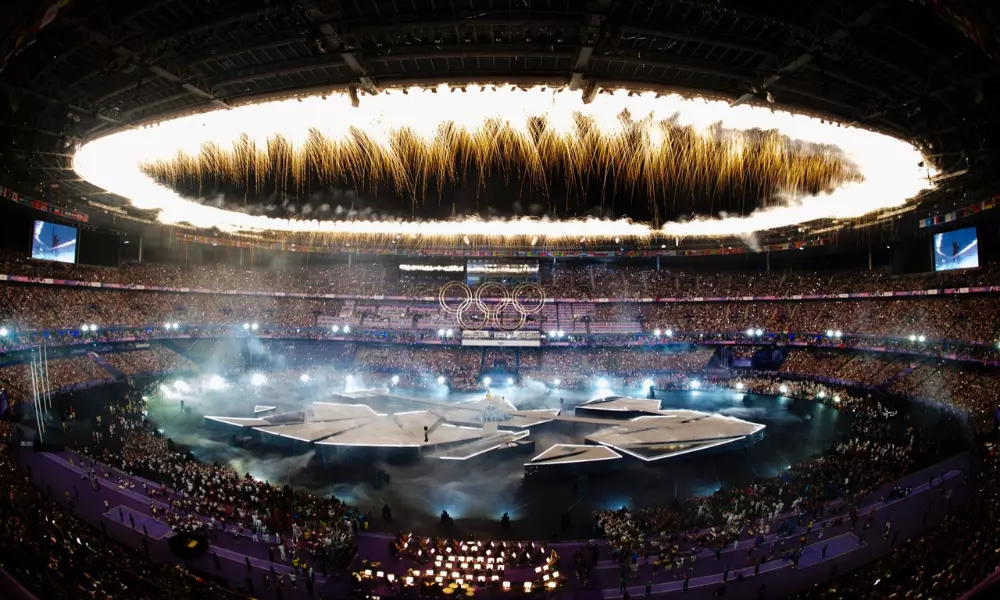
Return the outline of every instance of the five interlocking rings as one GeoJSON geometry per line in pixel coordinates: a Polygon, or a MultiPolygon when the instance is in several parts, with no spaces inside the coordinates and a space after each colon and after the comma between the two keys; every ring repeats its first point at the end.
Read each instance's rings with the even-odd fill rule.
{"type": "Polygon", "coordinates": [[[458,325],[464,330],[480,330],[491,324],[504,331],[516,331],[523,327],[529,315],[537,314],[543,309],[546,299],[544,291],[540,285],[532,283],[521,283],[511,290],[496,282],[487,282],[477,287],[474,292],[467,284],[459,281],[452,281],[443,285],[439,291],[439,303],[446,313],[456,315],[458,325]],[[504,310],[513,309],[517,315],[516,324],[505,323],[503,318],[504,310]],[[480,314],[480,320],[470,320],[468,310],[473,307],[480,314]],[[449,294],[453,289],[459,296],[449,298],[449,294]],[[526,305],[524,301],[537,303],[526,305]]]}

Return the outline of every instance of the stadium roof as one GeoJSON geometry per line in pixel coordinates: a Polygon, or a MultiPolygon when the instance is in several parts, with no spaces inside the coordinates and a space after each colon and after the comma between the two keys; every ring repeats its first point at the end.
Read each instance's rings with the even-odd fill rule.
{"type": "Polygon", "coordinates": [[[595,86],[693,92],[735,103],[771,103],[894,134],[915,142],[940,169],[946,192],[971,190],[996,164],[996,114],[1000,46],[994,38],[989,8],[955,0],[769,0],[765,2],[711,0],[190,0],[124,1],[52,0],[28,7],[3,42],[0,117],[5,134],[0,142],[0,158],[7,182],[51,200],[73,203],[85,198],[116,206],[121,201],[80,180],[70,165],[77,144],[109,132],[176,115],[221,108],[270,97],[344,89],[361,94],[406,84],[483,82],[568,85],[584,94],[595,86]]]}

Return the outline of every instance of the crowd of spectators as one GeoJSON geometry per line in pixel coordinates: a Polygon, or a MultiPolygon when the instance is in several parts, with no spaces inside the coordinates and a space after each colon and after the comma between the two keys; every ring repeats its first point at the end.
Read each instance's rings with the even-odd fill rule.
{"type": "Polygon", "coordinates": [[[318,315],[339,315],[341,307],[340,301],[303,298],[286,298],[269,296],[202,293],[182,293],[78,288],[49,285],[1,285],[0,290],[0,321],[15,326],[19,330],[43,329],[48,330],[68,329],[75,330],[85,325],[98,325],[101,329],[115,327],[165,328],[166,324],[178,323],[204,325],[234,325],[246,322],[265,322],[290,327],[314,327],[318,315]]]}
{"type": "MultiPolygon", "coordinates": [[[[921,352],[932,346],[947,354],[975,353],[983,360],[997,360],[996,341],[1000,336],[1000,295],[966,295],[907,299],[866,299],[852,300],[697,302],[627,304],[552,304],[540,315],[524,325],[545,334],[561,330],[568,336],[670,332],[673,341],[701,341],[759,330],[765,335],[791,333],[799,338],[831,345],[857,347],[892,347],[921,352]],[[835,339],[826,335],[830,330],[843,333],[835,339]]],[[[359,339],[395,332],[438,342],[443,330],[459,327],[454,315],[447,314],[436,301],[371,300],[361,304],[346,300],[232,294],[157,292],[146,290],[119,290],[5,283],[0,286],[0,324],[15,334],[0,340],[8,348],[22,336],[24,343],[34,342],[31,331],[62,331],[68,342],[120,336],[165,336],[212,331],[242,331],[242,325],[257,323],[267,335],[318,335],[359,339]]]]}
{"type": "Polygon", "coordinates": [[[88,356],[76,356],[76,357],[47,360],[47,381],[42,383],[37,376],[33,382],[30,365],[26,363],[20,363],[0,367],[0,384],[7,392],[11,400],[18,401],[32,397],[36,389],[40,391],[47,390],[55,391],[64,388],[68,388],[87,383],[107,382],[112,380],[111,374],[88,356]]]}
{"type": "Polygon", "coordinates": [[[991,421],[1000,397],[1000,375],[994,368],[947,360],[917,357],[902,357],[884,353],[859,352],[849,353],[827,350],[796,349],[789,352],[780,368],[781,375],[820,378],[851,383],[870,388],[884,388],[895,394],[917,400],[953,405],[967,412],[974,423],[982,428],[991,427],[991,421]]]}
{"type": "MultiPolygon", "coordinates": [[[[706,368],[714,352],[712,348],[696,347],[640,349],[613,347],[596,347],[589,349],[551,349],[538,352],[526,363],[523,350],[520,374],[525,377],[566,388],[591,385],[595,376],[604,376],[610,387],[636,387],[650,376],[660,383],[659,375],[672,372],[699,372],[706,368]]],[[[669,376],[665,376],[661,383],[673,380],[669,376]]]]}
{"type": "Polygon", "coordinates": [[[357,370],[394,375],[401,377],[413,377],[429,375],[433,377],[444,376],[453,389],[475,389],[479,384],[479,376],[483,358],[483,352],[481,348],[429,346],[389,346],[359,345],[355,351],[351,364],[357,370]]]}
{"type": "MultiPolygon", "coordinates": [[[[959,510],[950,512],[940,524],[921,537],[908,540],[890,549],[887,555],[857,571],[818,585],[796,597],[801,600],[844,600],[858,598],[960,598],[979,582],[997,572],[997,549],[1000,544],[1000,460],[990,444],[984,453],[980,466],[970,474],[967,487],[972,491],[972,498],[959,510]]],[[[995,588],[984,592],[976,598],[995,597],[995,588]]]]}
{"type": "Polygon", "coordinates": [[[785,381],[763,374],[751,374],[741,374],[735,377],[714,382],[710,380],[700,384],[701,387],[717,387],[755,394],[824,401],[840,408],[843,402],[850,398],[842,386],[832,385],[816,381],[804,380],[791,380],[785,381]]]}
{"type": "MultiPolygon", "coordinates": [[[[914,441],[915,433],[907,414],[868,397],[852,396],[845,390],[830,389],[840,399],[834,406],[840,410],[852,412],[850,435],[816,458],[792,466],[772,479],[756,479],[750,486],[718,490],[714,494],[654,508],[607,510],[595,514],[599,527],[607,536],[625,572],[629,571],[630,558],[643,553],[669,554],[678,578],[693,564],[699,554],[718,550],[743,536],[753,537],[771,531],[789,517],[819,522],[855,512],[861,499],[883,484],[892,481],[909,472],[914,466],[934,458],[929,447],[914,441]]],[[[746,389],[769,388],[764,381],[744,380],[746,389]]],[[[751,553],[747,558],[751,567],[757,557],[766,562],[779,556],[754,557],[751,553]]]]}
{"type": "Polygon", "coordinates": [[[877,387],[903,372],[912,363],[920,358],[911,359],[884,353],[862,352],[853,353],[833,350],[819,350],[795,349],[787,353],[780,369],[781,373],[820,376],[834,380],[847,381],[866,386],[877,387]]]}
{"type": "MultiPolygon", "coordinates": [[[[906,411],[841,387],[809,381],[783,381],[761,374],[731,379],[704,379],[707,387],[717,385],[750,392],[808,398],[828,398],[838,410],[851,412],[851,434],[815,459],[793,466],[774,479],[757,479],[749,487],[721,490],[710,496],[650,509],[604,511],[595,516],[625,569],[634,553],[659,553],[680,578],[700,553],[712,552],[741,535],[770,530],[780,516],[790,514],[820,523],[851,512],[862,498],[882,484],[901,476],[934,457],[931,446],[915,436],[906,411]]],[[[160,491],[171,507],[162,517],[177,530],[237,530],[248,536],[271,536],[292,556],[319,569],[342,565],[354,553],[353,537],[366,517],[338,500],[307,496],[242,475],[220,465],[200,463],[158,434],[144,420],[138,393],[100,425],[106,434],[88,450],[91,455],[126,472],[158,481],[172,489],[160,491]]],[[[925,550],[917,554],[947,577],[955,573],[971,577],[983,577],[991,566],[984,553],[992,547],[993,534],[961,533],[971,546],[957,553],[925,550]]],[[[127,555],[123,564],[132,569],[142,569],[152,579],[128,588],[134,598],[155,598],[162,581],[174,581],[185,590],[196,584],[183,571],[149,564],[140,556],[102,539],[84,542],[84,547],[103,543],[127,555]]],[[[817,592],[822,597],[848,597],[867,582],[853,576],[817,592]]],[[[124,597],[124,590],[108,589],[119,581],[106,579],[110,570],[86,570],[110,597],[124,597]]],[[[975,508],[986,523],[997,523],[994,489],[975,508]]],[[[74,585],[65,575],[55,581],[29,580],[33,589],[52,590],[37,586],[74,585]]],[[[948,518],[944,525],[951,534],[971,524],[960,516],[948,518]]],[[[573,559],[579,578],[589,578],[589,561],[582,555],[573,559]]],[[[70,551],[69,564],[79,564],[81,548],[63,544],[59,552],[70,551]]],[[[948,577],[946,590],[964,591],[972,580],[957,581],[948,577]]],[[[396,364],[383,352],[371,352],[372,364],[396,364]]],[[[611,355],[586,356],[589,365],[612,359],[611,355]]],[[[885,569],[896,568],[914,578],[916,572],[909,566],[881,566],[885,569]]],[[[15,519],[14,524],[3,524],[7,532],[28,526],[15,519]]],[[[19,575],[18,559],[3,564],[19,575]]],[[[23,543],[25,534],[10,536],[9,544],[23,543]]],[[[891,580],[900,588],[906,585],[907,578],[899,576],[891,580]]],[[[898,563],[904,559],[894,552],[886,561],[898,563]]],[[[52,597],[76,597],[50,591],[52,597]]],[[[544,365],[547,353],[541,353],[539,364],[544,365]]],[[[759,556],[765,562],[777,557],[759,556]]]]}
{"type": "Polygon", "coordinates": [[[154,346],[149,349],[137,350],[129,352],[108,353],[102,357],[113,367],[126,375],[163,373],[182,372],[191,372],[197,370],[197,365],[186,358],[162,346],[154,346]]]}
{"type": "MultiPolygon", "coordinates": [[[[658,270],[651,266],[561,264],[541,271],[541,281],[551,297],[584,298],[611,298],[789,296],[799,294],[869,293],[991,285],[997,281],[996,269],[988,264],[980,268],[901,276],[890,274],[887,270],[818,272],[771,272],[751,271],[713,272],[678,269],[658,270]]],[[[227,265],[194,266],[154,263],[127,263],[115,269],[33,260],[16,253],[0,254],[0,273],[30,277],[110,283],[133,287],[150,286],[255,292],[296,292],[319,294],[436,296],[444,280],[437,272],[423,277],[401,271],[389,263],[359,261],[350,265],[328,265],[312,268],[291,268],[286,265],[244,267],[227,265]]]]}
{"type": "Polygon", "coordinates": [[[283,553],[297,564],[315,565],[316,571],[327,572],[347,568],[356,553],[355,535],[367,517],[334,497],[321,497],[296,491],[287,486],[279,486],[236,472],[222,464],[201,462],[162,436],[144,418],[144,402],[135,392],[128,403],[111,411],[111,417],[103,420],[95,430],[96,436],[85,452],[104,464],[114,466],[129,474],[152,480],[163,485],[157,496],[169,504],[168,515],[161,515],[178,530],[200,530],[210,535],[222,531],[245,537],[260,538],[284,548],[283,553]]]}
{"type": "MultiPolygon", "coordinates": [[[[0,421],[0,512],[0,565],[38,598],[76,600],[152,600],[236,598],[245,597],[215,586],[177,566],[153,562],[144,553],[119,544],[90,527],[77,517],[72,509],[73,498],[64,498],[62,506],[47,493],[34,486],[16,462],[17,453],[21,452],[10,421],[0,421]]],[[[0,596],[15,592],[0,590],[0,596]]]]}

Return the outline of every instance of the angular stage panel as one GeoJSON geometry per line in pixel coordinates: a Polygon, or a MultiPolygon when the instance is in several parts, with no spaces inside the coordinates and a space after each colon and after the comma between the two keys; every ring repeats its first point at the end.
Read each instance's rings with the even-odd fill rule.
{"type": "MultiPolygon", "coordinates": [[[[437,450],[427,457],[449,460],[466,460],[492,451],[508,445],[512,445],[529,435],[528,431],[513,432],[501,431],[490,433],[480,430],[481,437],[455,446],[437,450]]],[[[455,428],[460,430],[465,428],[451,425],[443,425],[438,431],[455,428]]]]}
{"type": "Polygon", "coordinates": [[[527,428],[553,421],[560,413],[560,409],[534,409],[511,412],[507,413],[513,417],[506,421],[501,421],[499,424],[505,427],[527,428]]]}
{"type": "Polygon", "coordinates": [[[449,422],[474,426],[481,426],[485,423],[492,422],[502,427],[524,429],[550,422],[560,414],[560,409],[537,409],[521,411],[515,411],[503,413],[507,418],[494,421],[485,421],[481,420],[483,412],[479,410],[468,410],[464,409],[454,410],[441,410],[435,409],[431,412],[439,414],[449,422]]]}
{"type": "Polygon", "coordinates": [[[290,412],[273,415],[264,417],[268,424],[273,425],[300,423],[305,421],[306,412],[304,409],[290,412]]]}
{"type": "Polygon", "coordinates": [[[563,465],[622,459],[621,455],[609,447],[598,445],[559,444],[552,446],[532,459],[526,466],[563,465]]]}
{"type": "Polygon", "coordinates": [[[402,413],[375,418],[361,426],[327,438],[316,443],[320,445],[371,447],[427,447],[480,438],[487,434],[481,429],[458,427],[441,427],[442,419],[438,415],[425,411],[402,413]],[[428,427],[428,442],[424,441],[424,426],[428,427]]]}
{"type": "Polygon", "coordinates": [[[262,427],[254,427],[253,429],[262,433],[272,435],[289,438],[299,441],[314,442],[366,424],[373,418],[364,418],[362,419],[344,419],[333,421],[327,421],[307,422],[299,424],[293,424],[262,427]]]}
{"type": "Polygon", "coordinates": [[[610,397],[597,399],[586,402],[578,406],[576,410],[597,411],[622,412],[637,412],[656,413],[660,412],[660,400],[654,399],[643,399],[627,397],[611,396],[610,397]]]}
{"type": "Polygon", "coordinates": [[[660,411],[660,415],[639,417],[591,434],[585,438],[589,442],[604,445],[637,457],[643,460],[650,461],[718,446],[744,439],[762,431],[766,426],[726,416],[685,410],[681,411],[660,411]]]}
{"type": "Polygon", "coordinates": [[[315,402],[306,408],[305,413],[305,420],[310,421],[329,421],[345,419],[368,418],[373,418],[379,415],[370,406],[363,404],[347,404],[320,402],[315,402]]]}
{"type": "Polygon", "coordinates": [[[620,447],[614,446],[620,451],[645,461],[653,461],[703,450],[739,441],[746,438],[732,438],[728,439],[709,442],[653,444],[640,444],[620,447]]]}
{"type": "MultiPolygon", "coordinates": [[[[205,417],[207,421],[233,428],[253,428],[261,434],[263,441],[294,446],[300,442],[325,446],[352,446],[372,448],[429,448],[437,458],[462,460],[511,445],[525,447],[529,428],[552,421],[585,424],[600,428],[584,439],[590,444],[559,444],[545,451],[525,466],[568,464],[616,460],[622,457],[619,452],[650,461],[736,442],[758,434],[765,426],[730,417],[690,410],[659,410],[659,400],[621,397],[613,397],[592,401],[578,407],[579,414],[565,415],[558,409],[519,410],[503,398],[488,393],[484,398],[459,404],[450,404],[429,400],[411,399],[423,409],[382,415],[366,404],[357,402],[358,397],[338,396],[354,403],[314,402],[304,409],[260,418],[205,417]]],[[[371,392],[371,398],[386,399],[384,392],[371,392]]]]}
{"type": "Polygon", "coordinates": [[[205,416],[204,419],[238,428],[263,426],[270,425],[269,421],[263,418],[240,418],[232,417],[210,416],[205,416]]]}

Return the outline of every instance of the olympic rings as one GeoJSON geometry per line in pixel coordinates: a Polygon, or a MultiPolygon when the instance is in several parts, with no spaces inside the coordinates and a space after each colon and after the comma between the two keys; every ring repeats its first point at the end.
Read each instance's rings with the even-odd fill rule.
{"type": "Polygon", "coordinates": [[[479,302],[469,304],[476,307],[477,310],[481,311],[481,321],[471,321],[466,318],[468,305],[462,310],[457,313],[457,321],[460,327],[465,330],[482,330],[489,324],[492,318],[492,312],[486,305],[479,302]]]}
{"type": "Polygon", "coordinates": [[[512,306],[516,309],[517,305],[513,301],[499,305],[492,314],[493,318],[493,323],[502,330],[507,331],[516,331],[521,329],[524,325],[527,318],[527,314],[521,310],[516,310],[517,319],[517,323],[512,325],[504,323],[502,318],[504,310],[512,306]]]}
{"type": "Polygon", "coordinates": [[[458,314],[466,309],[473,301],[473,294],[469,286],[462,282],[458,281],[449,281],[440,288],[438,300],[441,307],[448,314],[458,314]],[[464,298],[460,302],[457,308],[448,305],[447,300],[447,294],[452,287],[456,287],[463,292],[464,298]]]}
{"type": "Polygon", "coordinates": [[[519,311],[526,315],[538,314],[544,307],[546,297],[543,289],[540,285],[532,283],[523,283],[515,287],[511,295],[514,304],[519,307],[519,311]],[[521,301],[521,297],[526,291],[537,290],[537,305],[530,308],[524,306],[521,301]]]}
{"type": "Polygon", "coordinates": [[[474,291],[466,284],[460,281],[449,281],[440,288],[438,298],[440,306],[446,313],[455,315],[460,328],[471,330],[480,330],[490,325],[505,331],[516,331],[523,327],[529,315],[539,314],[544,307],[546,300],[544,289],[540,285],[533,283],[521,283],[511,291],[498,282],[487,282],[481,285],[474,291]],[[514,308],[518,316],[515,324],[504,323],[503,313],[510,308],[514,308]],[[469,318],[468,312],[473,306],[480,314],[479,318],[469,318]],[[458,305],[454,304],[455,298],[451,298],[449,304],[449,294],[454,290],[459,294],[458,305]],[[526,300],[536,304],[524,304],[526,300]]]}

